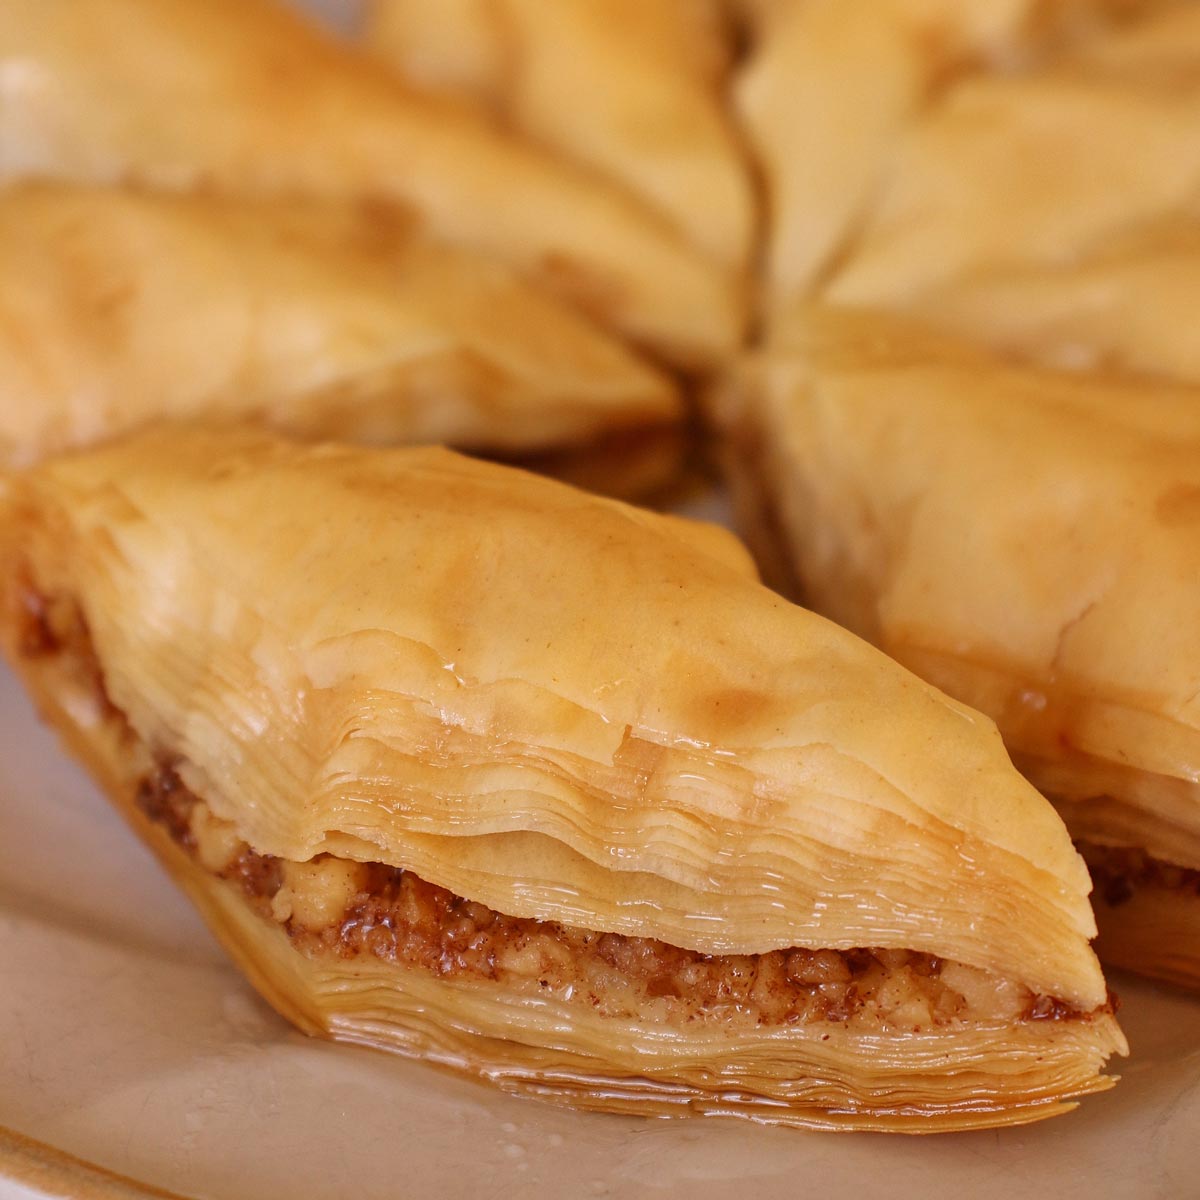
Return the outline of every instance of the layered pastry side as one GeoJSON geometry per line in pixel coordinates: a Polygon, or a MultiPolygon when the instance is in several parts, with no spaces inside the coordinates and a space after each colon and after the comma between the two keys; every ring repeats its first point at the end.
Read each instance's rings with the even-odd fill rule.
{"type": "Polygon", "coordinates": [[[1191,594],[1198,556],[1200,409],[1195,388],[1108,372],[1065,372],[1022,363],[905,318],[869,310],[795,307],[774,346],[747,362],[713,402],[713,414],[728,434],[728,467],[746,529],[772,582],[875,643],[924,678],[995,719],[1017,766],[1059,810],[1092,871],[1103,961],[1190,987],[1200,986],[1200,793],[1195,782],[1200,763],[1200,669],[1191,594]]]}
{"type": "MultiPolygon", "coordinates": [[[[608,763],[587,764],[587,717],[545,724],[540,748],[517,745],[518,729],[552,713],[540,669],[559,671],[559,703],[605,650],[564,657],[529,647],[535,627],[551,650],[567,632],[552,610],[532,599],[548,582],[531,564],[547,543],[528,534],[568,521],[584,546],[555,552],[559,574],[574,574],[599,541],[610,545],[611,575],[642,578],[656,559],[672,592],[689,589],[673,572],[685,562],[696,577],[677,611],[687,627],[718,590],[742,597],[750,619],[799,614],[754,582],[741,551],[717,531],[639,512],[538,479],[435,452],[306,451],[267,441],[164,434],[46,467],[16,485],[3,546],[6,650],[45,714],[179,881],[261,993],[304,1030],[423,1058],[580,1107],[651,1113],[723,1113],[788,1124],[925,1131],[1025,1122],[1062,1111],[1073,1098],[1109,1085],[1102,1063],[1125,1045],[1087,943],[1086,879],[1053,813],[1011,772],[991,737],[950,793],[984,773],[992,786],[979,815],[995,844],[1036,834],[1033,849],[988,850],[974,825],[893,797],[894,813],[846,797],[823,817],[828,845],[808,844],[760,781],[757,801],[722,794],[723,773],[676,722],[670,688],[640,699],[677,737],[655,747],[651,725],[622,722],[608,763]],[[378,684],[414,689],[428,649],[405,651],[413,620],[453,623],[429,578],[451,568],[468,607],[501,657],[490,688],[474,673],[485,664],[462,627],[451,677],[415,699],[414,728],[371,726],[402,703],[378,684]],[[421,596],[397,603],[390,569],[344,606],[331,597],[345,532],[372,519],[392,525],[397,567],[421,596]],[[463,546],[437,548],[438,493],[465,512],[487,497],[507,562],[463,565],[463,546]],[[280,495],[306,478],[308,485],[220,568],[225,489],[280,495]],[[339,725],[331,767],[342,815],[334,824],[295,756],[330,737],[330,721],[339,725]],[[396,641],[370,641],[332,674],[330,616],[377,628],[383,604],[396,641]],[[289,575],[258,576],[258,559],[292,541],[312,504],[333,515],[328,539],[319,524],[289,575]],[[168,615],[167,595],[181,596],[249,657],[187,646],[188,614],[168,615]],[[773,842],[793,839],[825,893],[797,917],[799,888],[773,842]],[[1008,942],[978,951],[973,934],[1026,916],[1010,940],[1046,945],[1042,960],[1018,963],[1008,942]],[[490,590],[503,608],[523,599],[538,611],[508,621],[508,647],[476,596],[490,590]],[[939,879],[921,904],[896,904],[906,863],[939,879]],[[296,690],[279,673],[304,643],[317,652],[296,690]],[[273,616],[233,602],[254,577],[253,594],[280,602],[273,616]],[[311,628],[301,632],[289,595],[301,578],[311,628]],[[876,913],[818,926],[821,910],[839,906],[876,913]],[[281,698],[275,722],[264,726],[252,710],[269,693],[281,698]],[[168,464],[178,483],[163,507],[150,501],[168,464]],[[859,855],[860,824],[892,870],[859,855]],[[491,729],[480,728],[468,694],[483,688],[491,729]],[[109,584],[132,600],[121,615],[110,609],[109,584]],[[227,779],[218,742],[239,745],[227,779]],[[103,584],[83,560],[109,560],[103,584]],[[271,806],[292,812],[281,837],[271,806]],[[267,795],[289,778],[298,795],[267,795]]],[[[808,652],[855,689],[858,656],[892,701],[875,737],[929,705],[929,738],[976,740],[973,720],[833,626],[802,613],[808,652]]],[[[831,796],[873,786],[847,743],[842,764],[821,752],[819,772],[831,796]]],[[[849,718],[834,677],[809,703],[840,727],[849,718]]],[[[624,617],[664,640],[678,638],[629,593],[624,617]]],[[[735,777],[755,766],[732,745],[715,755],[735,777]]],[[[889,786],[898,787],[915,765],[895,746],[889,786]]],[[[750,702],[727,678],[715,705],[750,702]]],[[[685,692],[710,686],[693,663],[685,692]]]]}

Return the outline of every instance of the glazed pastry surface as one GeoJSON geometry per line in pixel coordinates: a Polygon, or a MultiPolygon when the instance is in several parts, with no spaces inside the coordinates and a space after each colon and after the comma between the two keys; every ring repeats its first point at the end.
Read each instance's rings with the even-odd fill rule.
{"type": "Polygon", "coordinates": [[[950,3],[926,0],[779,0],[752,5],[752,53],[738,83],[740,110],[762,166],[769,207],[765,308],[784,322],[789,305],[804,300],[900,309],[1043,363],[1063,367],[1103,366],[1192,379],[1200,378],[1186,314],[1197,307],[1196,202],[1200,192],[1200,164],[1193,135],[1199,96],[1190,64],[1200,52],[1200,7],[1188,0],[1121,3],[950,3]]]}
{"type": "Polygon", "coordinates": [[[846,260],[832,278],[824,295],[838,304],[899,304],[941,284],[970,279],[975,273],[1037,267],[1049,270],[1104,254],[1112,238],[1186,216],[1193,225],[1200,186],[1200,151],[1192,134],[1200,107],[1200,88],[1189,65],[1200,52],[1200,6],[1189,3],[1115,33],[1089,40],[1037,70],[1015,75],[980,75],[963,81],[905,135],[897,147],[885,180],[846,260]]]}
{"type": "Polygon", "coordinates": [[[1066,263],[1007,266],[978,271],[964,279],[937,286],[915,298],[907,307],[913,313],[952,332],[975,337],[1038,364],[1064,370],[1106,370],[1200,382],[1200,358],[1187,316],[1200,304],[1200,223],[1183,214],[1143,225],[1099,241],[1095,248],[1066,263]]]}
{"type": "Polygon", "coordinates": [[[51,451],[112,437],[158,419],[256,420],[300,436],[387,442],[448,442],[496,454],[532,454],[584,447],[606,437],[640,431],[649,441],[678,427],[683,408],[671,382],[606,334],[495,263],[428,241],[414,226],[338,205],[241,201],[133,192],[115,188],[43,183],[17,185],[0,192],[0,456],[7,465],[27,463],[51,451]]]}
{"type": "Polygon", "coordinates": [[[0,177],[49,176],[87,182],[130,180],[158,188],[375,201],[403,207],[439,238],[497,255],[642,344],[686,367],[705,367],[736,344],[741,328],[739,285],[630,194],[492,127],[485,117],[411,92],[383,66],[314,27],[277,0],[44,0],[11,0],[0,28],[0,67],[6,80],[0,148],[0,177]]]}
{"type": "Polygon", "coordinates": [[[1139,849],[1159,863],[1200,868],[1200,798],[1194,781],[1200,756],[1200,672],[1192,584],[1200,562],[1194,531],[1200,493],[1200,397],[1189,387],[1022,366],[902,319],[877,312],[799,309],[774,348],[758,357],[724,396],[725,421],[742,432],[740,472],[765,484],[781,549],[815,607],[861,633],[932,682],[995,718],[1018,765],[1057,804],[1074,836],[1086,843],[1139,849]]]}
{"type": "MultiPolygon", "coordinates": [[[[4,644],[46,712],[192,894],[265,995],[305,1028],[450,1061],[511,1085],[594,1106],[670,1111],[681,1103],[796,1123],[945,1128],[1035,1119],[1104,1084],[1100,1065],[1123,1046],[1093,954],[1087,874],[1053,809],[1010,767],[992,723],[943,696],[841,629],[780,599],[755,581],[744,550],[724,531],[623,506],[518,472],[431,450],[304,449],[264,437],[164,431],[47,464],[10,484],[3,520],[4,644]],[[663,975],[629,975],[648,960],[660,971],[762,971],[788,961],[794,989],[876,979],[854,1020],[830,1027],[826,1007],[790,1024],[718,1004],[677,1027],[663,975]],[[558,965],[526,978],[529,958],[503,958],[484,979],[345,947],[346,922],[395,903],[419,957],[440,903],[482,930],[517,930],[558,965]],[[582,1009],[561,974],[592,944],[613,959],[582,1009]],[[569,989],[533,1009],[514,1000],[527,987],[569,989]],[[925,1017],[896,1018],[898,981],[925,1017]],[[640,976],[643,1001],[617,1000],[640,976]]],[[[799,1005],[764,985],[754,1004],[799,1005]]]]}
{"type": "Polygon", "coordinates": [[[726,111],[724,85],[733,48],[731,24],[715,0],[590,0],[548,5],[532,0],[452,0],[432,6],[416,0],[376,0],[367,7],[370,45],[416,87],[467,101],[539,142],[618,181],[654,206],[702,251],[729,268],[745,267],[754,223],[751,179],[726,111]]]}

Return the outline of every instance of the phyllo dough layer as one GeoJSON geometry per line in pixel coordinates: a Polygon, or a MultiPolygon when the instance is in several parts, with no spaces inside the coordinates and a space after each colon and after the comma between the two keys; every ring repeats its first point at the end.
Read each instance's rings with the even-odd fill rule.
{"type": "Polygon", "coordinates": [[[1018,765],[1056,805],[1081,844],[1140,852],[1147,860],[1134,865],[1093,854],[1099,870],[1122,883],[1100,889],[1101,943],[1113,946],[1113,961],[1191,983],[1200,982],[1200,950],[1189,873],[1200,868],[1200,660],[1194,585],[1200,565],[1200,395],[1193,388],[1017,366],[995,354],[886,314],[817,308],[795,312],[786,336],[745,366],[722,400],[722,418],[736,444],[731,464],[767,549],[765,560],[791,570],[813,606],[865,636],[931,682],[995,718],[1018,765]],[[1133,897],[1155,897],[1155,918],[1139,926],[1133,897]]]}
{"type": "Polygon", "coordinates": [[[48,176],[86,182],[134,181],[153,187],[237,194],[362,199],[402,206],[441,238],[498,256],[636,340],[689,368],[709,365],[738,341],[741,316],[740,282],[697,251],[635,196],[497,129],[483,116],[411,92],[381,64],[308,23],[280,0],[8,0],[0,27],[0,72],[5,80],[0,137],[0,177],[48,176]]]}
{"type": "MultiPolygon", "coordinates": [[[[52,183],[16,185],[0,192],[0,463],[27,463],[54,449],[105,439],[160,419],[254,420],[303,436],[386,442],[446,442],[502,456],[600,452],[616,438],[627,456],[643,458],[681,440],[682,404],[672,383],[609,336],[497,263],[428,241],[412,224],[349,206],[225,200],[52,183]]],[[[631,475],[623,463],[613,482],[631,475]]]]}
{"type": "Polygon", "coordinates": [[[635,1110],[731,1112],[790,1123],[931,1130],[1034,1120],[1105,1084],[1103,1061],[1124,1046],[1092,951],[1087,874],[1053,809],[1011,768],[992,723],[943,696],[841,629],[781,599],[756,582],[743,549],[723,531],[633,509],[518,472],[434,450],[305,449],[260,436],[162,432],[47,464],[11,483],[0,528],[5,648],[49,717],[169,865],[268,999],[309,1031],[413,1053],[581,1105],[635,1110]]]}
{"type": "Polygon", "coordinates": [[[658,210],[704,253],[730,268],[746,267],[754,224],[754,199],[751,178],[726,111],[724,85],[734,47],[733,27],[719,0],[577,0],[547,5],[536,0],[445,0],[432,6],[420,0],[372,0],[367,6],[367,37],[374,50],[393,65],[412,86],[469,102],[498,121],[621,183],[658,210]]]}
{"type": "Polygon", "coordinates": [[[767,308],[776,319],[800,299],[902,310],[1060,368],[1103,365],[1200,380],[1200,363],[1190,317],[1200,302],[1200,146],[1194,132],[1200,113],[1200,5],[1187,0],[756,0],[751,56],[739,83],[740,108],[761,162],[771,210],[767,250],[767,308]]]}
{"type": "MultiPolygon", "coordinates": [[[[923,131],[972,88],[1006,88],[1005,78],[1036,72],[1042,64],[1118,22],[1169,7],[1175,0],[738,0],[747,17],[749,53],[737,83],[738,108],[761,165],[769,213],[766,279],[772,310],[812,294],[854,267],[859,249],[924,180],[910,180],[923,131]]],[[[929,158],[928,184],[977,189],[995,200],[982,235],[999,228],[1011,205],[1009,192],[1032,187],[1027,162],[986,178],[965,175],[960,164],[929,158]]],[[[947,243],[925,261],[927,270],[938,270],[948,259],[958,227],[949,228],[947,243]]],[[[1108,139],[1097,124],[1079,152],[1108,139]]],[[[932,238],[936,232],[918,224],[915,234],[932,238]]],[[[996,129],[976,128],[973,132],[984,139],[996,129]]]]}
{"type": "Polygon", "coordinates": [[[980,74],[953,87],[898,140],[869,213],[830,282],[826,297],[842,304],[892,304],[951,281],[966,281],[978,273],[1039,266],[1048,272],[1103,251],[1110,240],[1174,217],[1195,216],[1200,150],[1192,134],[1200,107],[1195,61],[1200,52],[1200,7],[1187,2],[1129,28],[1086,40],[1035,70],[1013,74],[980,74]]]}

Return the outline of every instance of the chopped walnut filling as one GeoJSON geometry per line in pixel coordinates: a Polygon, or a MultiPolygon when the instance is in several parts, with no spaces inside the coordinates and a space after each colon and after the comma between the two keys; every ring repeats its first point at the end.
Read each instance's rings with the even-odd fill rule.
{"type": "Polygon", "coordinates": [[[1155,890],[1168,890],[1200,896],[1200,870],[1184,867],[1151,857],[1144,851],[1136,848],[1103,846],[1080,841],[1078,848],[1089,868],[1097,894],[1109,907],[1118,907],[1130,901],[1138,891],[1155,890]]]}
{"type": "Polygon", "coordinates": [[[104,685],[103,674],[93,648],[89,629],[75,600],[59,596],[47,597],[26,580],[18,585],[14,593],[18,607],[18,652],[27,659],[55,659],[69,667],[77,689],[92,702],[102,717],[125,724],[124,716],[112,704],[104,685]]]}
{"type": "MultiPolygon", "coordinates": [[[[509,989],[591,1007],[605,1015],[666,1022],[731,1021],[766,1026],[829,1022],[917,1031],[953,1023],[1090,1018],[1058,1000],[968,966],[919,952],[880,948],[845,950],[792,948],[755,955],[706,955],[650,939],[586,930],[553,922],[507,916],[428,882],[408,871],[378,863],[359,863],[324,854],[302,863],[258,853],[183,784],[175,770],[165,763],[141,780],[136,805],[203,869],[236,885],[262,916],[279,924],[299,951],[313,957],[367,955],[441,976],[503,980],[509,989]]],[[[28,586],[20,597],[25,624],[20,650],[30,659],[59,658],[124,743],[137,739],[121,711],[109,699],[86,625],[73,602],[47,599],[28,586]]]]}
{"type": "Polygon", "coordinates": [[[279,923],[302,953],[349,958],[364,954],[443,976],[470,976],[526,986],[529,992],[589,1005],[605,1015],[682,1022],[734,1019],[764,1026],[824,1021],[881,1023],[889,1027],[916,1030],[965,1021],[1064,1018],[1076,1014],[1060,1002],[969,967],[917,952],[887,949],[824,950],[790,949],[755,955],[706,955],[649,939],[585,930],[553,922],[506,916],[425,881],[408,871],[376,863],[357,863],[324,854],[302,864],[256,853],[184,786],[174,770],[164,767],[141,783],[137,804],[206,869],[237,884],[262,915],[279,923]]]}

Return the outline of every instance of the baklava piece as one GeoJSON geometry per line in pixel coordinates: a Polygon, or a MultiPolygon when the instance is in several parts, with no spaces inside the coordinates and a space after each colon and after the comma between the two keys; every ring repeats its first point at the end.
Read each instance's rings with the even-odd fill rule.
{"type": "Polygon", "coordinates": [[[1087,872],[1053,809],[1013,769],[991,722],[939,693],[837,626],[788,603],[757,582],[744,549],[724,531],[635,509],[523,473],[429,449],[304,448],[258,436],[164,431],[45,464],[9,484],[0,525],[3,645],[43,712],[158,854],[265,997],[305,1031],[412,1055],[575,1106],[648,1114],[721,1113],[786,1124],[921,1132],[1014,1124],[1052,1115],[1111,1083],[1102,1066],[1125,1047],[1095,955],[1087,872]]]}

